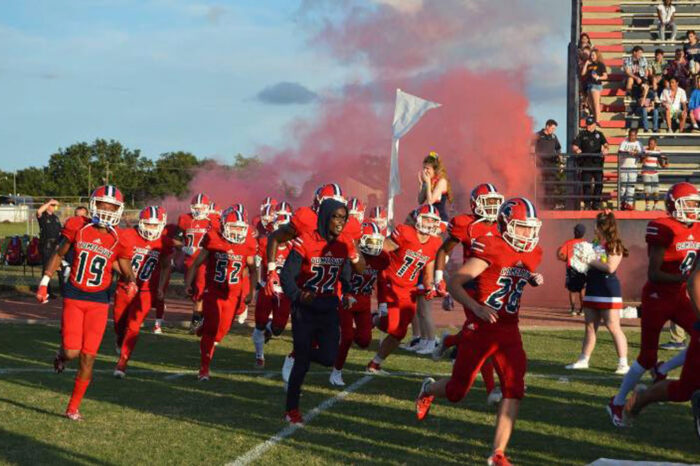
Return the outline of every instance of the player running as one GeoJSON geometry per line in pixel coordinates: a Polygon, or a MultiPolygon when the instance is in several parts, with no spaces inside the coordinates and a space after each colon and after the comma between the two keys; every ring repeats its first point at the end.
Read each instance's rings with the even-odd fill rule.
{"type": "Polygon", "coordinates": [[[79,369],[76,376],[73,391],[64,416],[77,422],[83,419],[78,409],[92,377],[93,366],[107,323],[113,265],[116,260],[123,274],[123,280],[127,283],[125,291],[127,297],[133,298],[138,290],[131,268],[127,252],[121,247],[119,234],[116,229],[123,211],[123,195],[114,185],[99,186],[92,194],[89,203],[90,219],[80,216],[70,217],[62,231],[62,242],[47,264],[36,294],[39,303],[47,299],[47,287],[52,275],[59,267],[64,256],[72,247],[74,252],[69,281],[65,284],[61,327],[62,343],[54,359],[54,368],[57,373],[63,372],[66,362],[80,357],[79,369]]]}
{"type": "Polygon", "coordinates": [[[689,183],[681,182],[672,186],[667,193],[665,201],[668,217],[657,219],[649,222],[646,233],[647,251],[649,259],[648,272],[648,280],[642,291],[641,346],[637,360],[631,365],[621,384],[618,393],[611,399],[606,408],[615,426],[624,427],[623,410],[628,392],[632,391],[647,370],[651,371],[655,382],[663,380],[669,371],[682,365],[685,359],[686,351],[681,352],[665,363],[657,363],[659,337],[665,323],[670,320],[690,333],[696,320],[692,305],[688,297],[686,281],[688,276],[694,268],[700,247],[700,196],[697,189],[689,183]]]}
{"type": "Polygon", "coordinates": [[[200,343],[201,359],[198,381],[209,381],[209,370],[216,343],[220,342],[229,331],[234,316],[241,303],[249,304],[252,300],[255,281],[250,279],[256,275],[255,254],[246,243],[249,227],[242,214],[235,210],[230,210],[222,219],[221,228],[209,231],[202,240],[200,253],[185,277],[185,284],[188,295],[203,301],[204,323],[196,330],[201,339],[200,343]],[[206,263],[205,287],[202,292],[194,286],[195,275],[198,267],[206,263]],[[250,278],[244,281],[246,274],[250,278]]]}
{"type": "Polygon", "coordinates": [[[114,377],[124,378],[129,359],[138,340],[141,326],[151,308],[155,296],[162,298],[166,279],[170,273],[171,258],[174,250],[174,243],[172,239],[162,234],[167,218],[165,210],[157,206],[148,206],[140,212],[138,226],[121,231],[120,240],[121,246],[131,259],[131,265],[138,288],[138,295],[131,300],[126,287],[122,283],[118,285],[114,303],[114,323],[120,358],[114,371],[114,377]]]}
{"type": "Polygon", "coordinates": [[[348,306],[341,306],[339,310],[340,326],[340,344],[334,366],[329,379],[331,385],[344,386],[342,371],[350,348],[354,342],[361,348],[367,348],[372,340],[371,296],[376,288],[378,275],[389,266],[389,255],[383,251],[384,236],[376,224],[368,222],[362,224],[361,235],[358,247],[364,256],[366,267],[362,274],[353,273],[351,279],[351,289],[347,295],[348,306]]]}
{"type": "Polygon", "coordinates": [[[420,421],[426,417],[435,397],[444,398],[456,403],[464,397],[471,387],[480,368],[486,359],[491,358],[498,374],[504,397],[499,405],[492,454],[488,460],[488,465],[511,465],[504,453],[514,426],[520,402],[524,395],[524,380],[526,368],[526,358],[518,326],[518,314],[521,296],[526,285],[538,286],[543,283],[542,275],[535,272],[541,261],[542,251],[537,245],[541,223],[531,202],[523,197],[507,200],[501,207],[497,219],[500,235],[479,237],[472,244],[471,255],[450,281],[450,291],[455,299],[465,306],[467,317],[459,343],[459,349],[451,377],[437,381],[429,377],[423,381],[416,403],[417,416],[420,421]],[[475,288],[465,291],[464,285],[478,278],[475,288]]]}
{"type": "Polygon", "coordinates": [[[421,205],[415,212],[415,226],[404,224],[398,225],[390,237],[385,240],[383,247],[390,257],[390,264],[383,274],[382,287],[379,291],[380,297],[379,312],[374,322],[377,327],[387,334],[374,357],[367,365],[367,373],[382,373],[381,364],[399,345],[406,334],[416,312],[416,300],[418,279],[424,269],[424,290],[433,290],[434,259],[441,243],[439,235],[441,221],[436,208],[431,205],[421,205]]]}

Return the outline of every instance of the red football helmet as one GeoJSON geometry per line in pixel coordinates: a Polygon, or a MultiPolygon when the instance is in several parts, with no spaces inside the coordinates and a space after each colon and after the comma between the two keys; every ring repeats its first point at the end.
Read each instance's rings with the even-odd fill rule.
{"type": "Polygon", "coordinates": [[[248,222],[248,213],[244,205],[240,203],[236,203],[231,206],[231,209],[237,211],[241,213],[245,221],[248,222]]]}
{"type": "Polygon", "coordinates": [[[192,217],[196,220],[202,220],[207,218],[209,214],[210,205],[210,201],[206,194],[202,193],[198,193],[191,199],[190,208],[192,217]]]}
{"type": "Polygon", "coordinates": [[[378,256],[382,251],[385,238],[380,228],[374,222],[366,222],[361,224],[361,236],[358,245],[359,248],[363,253],[374,256],[378,256]]]}
{"type": "Polygon", "coordinates": [[[539,242],[539,233],[541,226],[541,222],[537,217],[537,213],[533,204],[526,198],[520,197],[507,200],[500,207],[497,218],[498,228],[504,240],[515,250],[521,252],[531,252],[539,242]],[[530,232],[524,235],[523,229],[530,232]]]}
{"type": "Polygon", "coordinates": [[[109,185],[104,185],[95,189],[92,194],[89,201],[89,211],[94,223],[104,226],[117,226],[120,222],[124,207],[124,199],[122,194],[115,186],[109,185]],[[117,206],[116,210],[108,210],[98,207],[97,203],[105,203],[117,206]]]}
{"type": "Polygon", "coordinates": [[[278,214],[281,213],[287,213],[291,215],[293,214],[293,209],[291,205],[287,202],[283,201],[281,202],[275,206],[275,210],[278,214]]]}
{"type": "Polygon", "coordinates": [[[499,194],[494,186],[488,182],[484,184],[479,184],[472,190],[470,200],[471,209],[473,214],[491,222],[496,220],[500,207],[504,200],[503,195],[499,194]]]}
{"type": "Polygon", "coordinates": [[[436,236],[440,235],[441,230],[440,229],[441,219],[437,208],[432,205],[424,204],[413,211],[415,214],[415,227],[417,231],[423,234],[436,236]]]}
{"type": "Polygon", "coordinates": [[[314,203],[314,207],[316,210],[325,199],[334,199],[345,204],[347,202],[343,194],[342,190],[338,184],[332,183],[334,184],[329,184],[323,185],[317,189],[315,196],[314,203]]]}
{"type": "Polygon", "coordinates": [[[248,229],[248,224],[242,213],[235,209],[231,209],[222,220],[222,236],[228,241],[232,243],[240,244],[244,243],[247,237],[248,229]]]}
{"type": "Polygon", "coordinates": [[[283,225],[290,223],[292,217],[292,213],[283,211],[278,211],[273,225],[275,230],[282,226],[283,225]]]}
{"type": "Polygon", "coordinates": [[[696,187],[688,182],[680,182],[672,186],[667,192],[665,200],[666,211],[674,218],[682,222],[691,223],[700,221],[700,196],[696,187]]]}
{"type": "Polygon", "coordinates": [[[218,205],[213,201],[212,200],[209,204],[209,212],[210,214],[214,213],[213,214],[221,215],[221,211],[218,205]]]}
{"type": "Polygon", "coordinates": [[[262,208],[260,217],[260,221],[263,227],[268,230],[273,227],[273,224],[276,218],[277,214],[276,210],[274,205],[268,204],[262,208]]]}
{"type": "Polygon", "coordinates": [[[363,222],[365,213],[365,206],[363,202],[357,198],[351,196],[347,202],[348,212],[349,216],[355,217],[360,224],[363,222]]]}
{"type": "Polygon", "coordinates": [[[158,206],[147,206],[140,212],[139,216],[138,231],[141,236],[148,241],[157,240],[161,235],[167,220],[167,215],[164,209],[158,206]]]}
{"type": "Polygon", "coordinates": [[[386,231],[388,225],[387,212],[382,206],[376,206],[369,210],[368,220],[374,223],[379,227],[382,232],[386,231]]]}
{"type": "Polygon", "coordinates": [[[275,206],[277,203],[277,201],[273,198],[269,196],[265,197],[261,204],[260,208],[261,212],[266,206],[270,205],[275,206]]]}

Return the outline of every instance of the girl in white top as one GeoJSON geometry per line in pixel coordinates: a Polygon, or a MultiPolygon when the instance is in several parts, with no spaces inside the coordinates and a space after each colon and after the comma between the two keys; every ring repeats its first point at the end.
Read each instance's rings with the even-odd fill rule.
{"type": "Polygon", "coordinates": [[[637,181],[637,161],[642,156],[644,149],[642,145],[637,139],[637,129],[630,129],[628,133],[628,137],[619,145],[618,156],[620,167],[620,171],[622,210],[633,210],[635,198],[635,185],[637,181]]]}
{"type": "Polygon", "coordinates": [[[668,88],[664,89],[661,95],[661,104],[665,112],[665,117],[668,131],[673,133],[672,124],[672,120],[677,118],[679,121],[679,126],[680,132],[684,132],[687,115],[687,95],[684,89],[680,88],[677,77],[672,77],[668,88]]]}

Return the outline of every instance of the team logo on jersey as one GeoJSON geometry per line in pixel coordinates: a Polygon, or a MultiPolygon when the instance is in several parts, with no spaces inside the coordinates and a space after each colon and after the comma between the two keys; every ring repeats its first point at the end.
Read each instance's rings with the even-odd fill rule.
{"type": "Polygon", "coordinates": [[[241,255],[232,253],[232,251],[222,252],[218,252],[218,250],[215,254],[216,259],[221,260],[237,261],[241,261],[243,260],[243,256],[241,255]]]}
{"type": "Polygon", "coordinates": [[[77,243],[77,249],[84,249],[89,250],[95,252],[100,255],[104,256],[108,258],[113,254],[113,251],[107,248],[98,245],[94,243],[82,242],[82,241],[77,243]]]}
{"type": "MultiPolygon", "coordinates": [[[[700,242],[692,241],[682,241],[684,242],[680,242],[676,243],[676,250],[678,251],[691,249],[692,250],[696,249],[700,249],[700,242]]],[[[688,238],[689,240],[693,239],[692,236],[688,238]]]]}
{"type": "Polygon", "coordinates": [[[341,265],[345,262],[345,258],[340,258],[332,257],[332,255],[329,251],[326,256],[322,257],[312,257],[309,262],[314,265],[341,265]]]}

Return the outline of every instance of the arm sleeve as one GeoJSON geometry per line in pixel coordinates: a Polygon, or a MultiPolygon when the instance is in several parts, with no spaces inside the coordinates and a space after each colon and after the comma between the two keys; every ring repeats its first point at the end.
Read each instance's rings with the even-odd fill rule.
{"type": "Polygon", "coordinates": [[[351,280],[352,278],[352,271],[350,263],[347,259],[343,265],[340,277],[341,287],[343,294],[348,293],[352,290],[351,280]]]}
{"type": "Polygon", "coordinates": [[[604,145],[608,143],[608,142],[605,136],[602,132],[600,132],[601,138],[601,145],[604,145]]]}
{"type": "Polygon", "coordinates": [[[284,293],[291,301],[295,303],[299,300],[301,293],[296,281],[300,272],[303,258],[296,248],[289,253],[281,272],[280,277],[281,285],[284,293]]]}
{"type": "Polygon", "coordinates": [[[471,248],[471,253],[472,257],[478,258],[486,262],[490,265],[494,262],[491,251],[494,249],[489,237],[482,236],[473,241],[471,248]]]}

